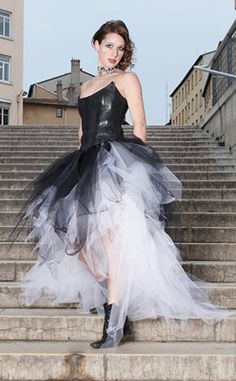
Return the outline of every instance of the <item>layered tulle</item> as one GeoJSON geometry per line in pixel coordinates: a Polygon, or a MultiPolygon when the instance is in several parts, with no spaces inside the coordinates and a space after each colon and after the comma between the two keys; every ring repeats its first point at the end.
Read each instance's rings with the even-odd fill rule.
{"type": "Polygon", "coordinates": [[[113,303],[107,337],[115,344],[119,344],[126,315],[132,320],[161,317],[168,319],[186,319],[198,317],[210,324],[232,313],[210,303],[207,295],[200,286],[207,283],[191,276],[183,270],[179,251],[165,230],[165,219],[163,205],[182,198],[182,185],[179,179],[163,164],[156,151],[139,139],[124,138],[119,141],[107,141],[93,145],[85,150],[81,149],[69,153],[56,160],[33,183],[33,188],[24,209],[23,218],[31,220],[32,228],[26,240],[37,240],[35,247],[38,253],[37,262],[21,281],[25,303],[29,306],[44,294],[51,296],[55,303],[78,302],[78,311],[86,311],[97,306],[99,313],[103,304],[109,299],[113,303]]]}

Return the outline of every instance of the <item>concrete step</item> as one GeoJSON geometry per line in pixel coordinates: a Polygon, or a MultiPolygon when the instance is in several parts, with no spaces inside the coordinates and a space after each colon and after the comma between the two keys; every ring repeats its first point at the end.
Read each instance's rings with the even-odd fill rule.
{"type": "MultiPolygon", "coordinates": [[[[166,231],[170,236],[174,242],[178,242],[203,243],[235,243],[236,241],[236,227],[213,227],[185,226],[179,227],[173,226],[167,226],[166,231]]],[[[22,238],[24,235],[22,233],[22,238]]]]}
{"type": "MultiPolygon", "coordinates": [[[[198,180],[193,179],[189,180],[183,179],[182,182],[183,186],[185,190],[190,188],[193,189],[200,189],[198,188],[211,190],[212,189],[218,189],[222,191],[226,189],[229,189],[236,188],[236,184],[235,180],[224,180],[220,179],[214,180],[198,180]]],[[[0,187],[1,185],[1,180],[0,182],[0,187]]]]}
{"type": "Polygon", "coordinates": [[[184,270],[189,273],[193,274],[199,278],[211,282],[236,282],[236,261],[205,261],[195,260],[193,261],[185,261],[182,263],[184,270]]]}
{"type": "MultiPolygon", "coordinates": [[[[12,131],[25,131],[26,133],[30,131],[37,131],[41,130],[48,131],[57,131],[55,130],[62,131],[73,131],[77,129],[78,127],[78,125],[53,125],[9,125],[5,126],[1,126],[0,131],[4,131],[8,133],[12,131]]],[[[152,129],[155,126],[151,126],[152,129]]]]}
{"type": "MultiPolygon", "coordinates": [[[[176,242],[175,244],[180,250],[181,257],[186,261],[190,260],[211,261],[236,261],[236,243],[190,243],[176,242]]],[[[37,254],[35,250],[33,253],[34,243],[28,242],[18,242],[14,243],[10,251],[11,242],[0,242],[0,259],[3,260],[33,260],[37,258],[37,254]]]]}
{"type": "MultiPolygon", "coordinates": [[[[183,196],[182,194],[183,199],[199,199],[197,200],[204,199],[209,199],[214,200],[218,199],[227,200],[232,200],[236,199],[236,189],[203,189],[189,189],[185,189],[187,188],[183,189],[183,196]]],[[[175,204],[177,203],[176,201],[175,204]]]]}
{"type": "MultiPolygon", "coordinates": [[[[218,189],[222,191],[222,190],[229,189],[236,189],[236,180],[192,180],[194,179],[188,180],[184,179],[182,180],[183,188],[188,189],[188,188],[195,189],[207,189],[209,190],[213,188],[214,190],[218,189]]],[[[31,179],[10,179],[12,180],[6,179],[0,179],[0,189],[8,188],[9,189],[15,189],[24,188],[29,185],[30,185],[31,180],[33,180],[33,176],[31,179]]]]}
{"type": "MultiPolygon", "coordinates": [[[[0,135],[0,145],[9,147],[16,146],[41,145],[45,146],[50,145],[54,146],[59,145],[65,145],[65,137],[52,137],[54,136],[47,137],[43,136],[27,137],[22,136],[17,138],[8,136],[4,138],[0,135]]],[[[217,142],[211,139],[201,138],[192,138],[185,139],[161,136],[147,136],[147,143],[150,144],[164,145],[166,146],[175,144],[177,146],[183,146],[183,144],[187,146],[199,146],[220,147],[217,142]]],[[[68,137],[66,140],[66,145],[75,145],[78,141],[78,137],[68,137]]],[[[129,138],[132,138],[131,134],[129,138]]]]}
{"type": "MultiPolygon", "coordinates": [[[[167,220],[167,224],[171,226],[199,226],[197,227],[203,226],[203,227],[207,226],[218,227],[218,226],[223,227],[236,227],[236,213],[232,212],[233,213],[227,212],[195,212],[189,211],[191,212],[175,212],[170,214],[166,214],[167,220]]],[[[8,221],[7,216],[3,218],[5,218],[7,223],[8,221]]],[[[0,213],[0,216],[3,215],[5,216],[5,214],[0,213]]]]}
{"type": "MultiPolygon", "coordinates": [[[[37,131],[41,130],[45,131],[75,131],[78,129],[78,125],[23,125],[8,125],[6,126],[1,126],[1,131],[27,131],[25,132],[32,131],[37,131]]],[[[185,126],[179,125],[174,126],[168,125],[169,126],[157,125],[146,125],[147,129],[155,131],[163,131],[188,132],[188,131],[195,132],[200,132],[206,135],[206,131],[202,129],[197,126],[193,126],[189,125],[185,126]]],[[[130,130],[134,127],[128,124],[124,124],[121,126],[125,129],[130,130]]]]}
{"type": "MultiPolygon", "coordinates": [[[[191,170],[193,171],[176,171],[174,172],[177,177],[181,180],[192,180],[190,179],[199,180],[217,180],[219,179],[220,181],[227,180],[236,180],[236,171],[210,171],[212,172],[204,171],[197,171],[191,170]]],[[[37,177],[41,172],[42,171],[30,170],[28,171],[0,171],[0,179],[16,179],[14,180],[21,179],[25,180],[27,179],[31,180],[37,177]]]]}
{"type": "Polygon", "coordinates": [[[64,142],[64,144],[63,146],[53,145],[47,145],[41,146],[37,145],[23,146],[16,145],[18,146],[8,146],[10,147],[3,145],[4,146],[0,146],[0,151],[2,154],[3,155],[5,151],[8,152],[14,151],[14,155],[16,151],[17,152],[31,152],[33,153],[35,151],[52,151],[56,153],[58,152],[65,151],[72,151],[77,149],[78,148],[78,144],[74,144],[73,146],[69,145],[64,142]]]}
{"type": "MultiPolygon", "coordinates": [[[[232,163],[233,164],[222,164],[224,165],[214,164],[210,165],[206,164],[167,164],[165,163],[169,169],[173,171],[173,172],[180,171],[194,171],[209,172],[207,171],[213,172],[224,171],[228,172],[229,171],[236,171],[236,164],[232,163]]],[[[0,171],[32,171],[30,170],[37,171],[42,171],[47,166],[43,163],[39,164],[33,163],[35,162],[27,163],[19,163],[19,159],[17,164],[1,164],[0,162],[0,171]]]]}
{"type": "MultiPolygon", "coordinates": [[[[219,157],[226,158],[226,157],[230,158],[232,157],[229,152],[225,151],[223,151],[220,149],[214,151],[212,150],[203,150],[199,151],[193,150],[186,150],[181,151],[179,150],[171,151],[166,149],[164,150],[155,149],[160,155],[161,158],[164,162],[166,157],[178,157],[182,159],[186,157],[190,157],[195,159],[198,158],[213,158],[219,157]]],[[[5,152],[4,155],[5,157],[5,152]]]]}
{"type": "MultiPolygon", "coordinates": [[[[202,200],[203,204],[208,202],[204,200],[211,200],[213,204],[215,200],[219,204],[221,200],[225,200],[226,202],[224,205],[225,208],[229,200],[229,206],[232,200],[233,204],[236,199],[236,188],[228,189],[206,189],[183,189],[182,201],[180,202],[176,201],[172,203],[177,207],[181,208],[181,202],[186,203],[185,202],[190,204],[195,201],[197,201],[199,206],[202,200]]],[[[0,192],[1,199],[16,200],[22,199],[26,199],[29,194],[28,190],[23,190],[23,186],[27,184],[23,181],[22,187],[18,189],[14,188],[9,188],[13,185],[12,181],[9,181],[8,188],[3,187],[7,180],[3,180],[2,184],[0,180],[0,184],[1,194],[0,192]]],[[[15,182],[20,186],[21,182],[19,179],[15,182]]]]}
{"type": "MultiPolygon", "coordinates": [[[[196,261],[194,260],[201,261],[223,261],[221,260],[230,261],[236,261],[236,243],[191,243],[175,242],[176,246],[179,248],[182,259],[188,261],[196,261]]],[[[31,259],[32,257],[28,258],[31,259]]],[[[0,257],[1,258],[1,254],[0,257]]]]}
{"type": "Polygon", "coordinates": [[[21,187],[22,191],[24,188],[29,186],[31,182],[28,180],[11,180],[5,179],[7,180],[1,180],[0,178],[0,190],[2,189],[6,189],[6,188],[10,191],[12,189],[20,189],[21,187]]]}
{"type": "Polygon", "coordinates": [[[43,156],[45,157],[29,157],[31,156],[26,157],[22,156],[20,157],[16,157],[12,156],[14,157],[0,157],[0,164],[11,165],[19,165],[24,164],[29,165],[31,164],[42,165],[46,166],[52,163],[52,161],[56,158],[49,157],[43,156]]]}
{"type": "MultiPolygon", "coordinates": [[[[181,242],[198,243],[196,242],[205,243],[236,243],[236,227],[220,227],[190,226],[180,226],[182,227],[174,226],[167,226],[166,231],[170,236],[174,242],[181,242]]],[[[10,241],[10,233],[12,232],[14,225],[10,226],[1,226],[0,231],[0,242],[10,241]]],[[[21,227],[21,232],[17,238],[17,242],[21,242],[25,240],[27,235],[29,234],[31,230],[29,226],[21,227]]]]}
{"type": "MultiPolygon", "coordinates": [[[[211,302],[215,304],[220,305],[226,308],[232,309],[236,309],[236,283],[212,283],[208,286],[200,286],[208,295],[211,302]]],[[[22,295],[21,282],[5,281],[0,283],[0,308],[21,308],[25,307],[24,300],[22,299],[22,295]]],[[[76,308],[77,303],[64,304],[55,304],[48,296],[43,296],[36,302],[29,307],[34,308],[76,308]]]]}
{"type": "MultiPolygon", "coordinates": [[[[198,170],[209,171],[231,169],[236,169],[236,160],[232,159],[224,158],[221,160],[220,158],[216,159],[207,159],[183,158],[174,158],[173,160],[169,158],[170,159],[165,159],[164,164],[173,171],[174,170],[184,170],[193,169],[198,170]]],[[[22,168],[28,169],[37,168],[44,168],[48,165],[51,164],[54,158],[40,157],[42,158],[28,157],[13,157],[9,158],[1,157],[0,159],[0,163],[2,170],[7,169],[12,170],[15,168],[19,169],[22,168]]]]}
{"type": "MultiPolygon", "coordinates": [[[[75,309],[54,309],[56,308],[44,309],[17,308],[15,309],[5,309],[0,312],[0,341],[7,341],[17,340],[38,341],[86,341],[84,340],[94,341],[99,339],[101,335],[103,322],[103,317],[89,314],[81,314],[75,309]]],[[[179,322],[174,326],[169,326],[163,317],[155,319],[148,319],[131,322],[132,332],[132,339],[136,342],[182,342],[230,342],[235,343],[236,325],[236,309],[234,314],[212,325],[208,325],[202,320],[197,318],[193,318],[183,323],[183,330],[179,322]]]]}
{"type": "MultiPolygon", "coordinates": [[[[34,135],[36,134],[26,136],[17,134],[5,135],[0,134],[0,144],[13,144],[24,143],[30,144],[34,142],[46,143],[51,142],[54,144],[56,142],[61,143],[65,143],[65,138],[67,143],[75,143],[78,139],[78,134],[71,135],[65,136],[67,135],[56,135],[54,136],[50,134],[46,134],[42,135],[43,134],[34,135]]],[[[217,141],[214,140],[208,137],[199,135],[189,136],[180,137],[180,136],[167,135],[159,134],[161,135],[147,133],[146,138],[147,142],[154,141],[158,142],[158,141],[166,143],[171,141],[171,142],[191,144],[196,143],[211,144],[218,145],[217,141]]],[[[126,137],[132,137],[132,134],[125,134],[126,137]]]]}
{"type": "MultiPolygon", "coordinates": [[[[176,201],[170,204],[167,204],[165,208],[166,213],[183,212],[216,212],[221,213],[219,212],[229,213],[236,212],[236,192],[235,195],[235,199],[228,200],[216,199],[193,199],[195,200],[182,199],[182,202],[176,201]]],[[[1,191],[0,196],[0,212],[18,212],[23,206],[27,200],[27,198],[6,198],[5,196],[9,197],[9,193],[15,192],[11,190],[7,190],[4,197],[4,191],[1,191]]],[[[25,196],[27,196],[27,191],[25,191],[25,196]]]]}
{"type": "MultiPolygon", "coordinates": [[[[236,212],[195,212],[189,211],[191,212],[176,212],[166,213],[167,225],[174,226],[199,226],[197,227],[203,226],[203,227],[207,226],[218,227],[218,226],[223,227],[232,227],[236,226],[236,212]]],[[[9,211],[0,211],[0,229],[3,225],[7,226],[14,225],[16,221],[18,212],[7,210],[9,211]]],[[[28,222],[26,225],[30,224],[28,222]]]]}
{"type": "MultiPolygon", "coordinates": [[[[181,202],[177,201],[167,205],[166,209],[166,213],[179,212],[206,212],[204,213],[211,212],[217,213],[222,212],[226,213],[229,212],[236,212],[236,198],[231,200],[214,199],[210,199],[193,199],[189,200],[183,198],[181,202]]],[[[8,201],[2,200],[3,204],[8,206],[8,201]]],[[[0,210],[1,208],[1,200],[0,202],[0,210]]]]}
{"type": "Polygon", "coordinates": [[[191,171],[174,171],[174,174],[181,180],[189,180],[193,179],[202,180],[216,180],[218,179],[222,181],[225,180],[232,180],[236,179],[236,172],[235,170],[227,171],[197,171],[193,170],[191,171]]]}
{"type": "Polygon", "coordinates": [[[32,381],[32,368],[35,380],[42,380],[85,381],[89,380],[100,381],[163,381],[235,381],[235,343],[150,343],[146,342],[140,343],[128,342],[116,348],[98,351],[90,348],[88,342],[29,342],[22,341],[18,342],[3,342],[0,346],[0,360],[2,371],[2,380],[32,381]]]}
{"type": "MultiPolygon", "coordinates": [[[[70,138],[77,138],[79,129],[78,127],[75,131],[64,131],[62,130],[58,131],[40,130],[39,131],[33,130],[23,131],[19,132],[19,131],[4,132],[0,131],[0,139],[24,139],[22,138],[29,139],[38,137],[43,139],[44,137],[49,138],[56,138],[60,139],[61,137],[70,138]]],[[[167,139],[167,138],[180,140],[183,139],[189,140],[194,139],[199,139],[213,141],[217,142],[217,140],[209,135],[210,134],[206,134],[199,132],[184,132],[164,131],[160,130],[158,131],[151,129],[146,129],[146,137],[160,138],[167,139]]],[[[132,129],[124,129],[123,127],[124,135],[129,137],[134,135],[132,129]]]]}
{"type": "MultiPolygon", "coordinates": [[[[77,149],[79,144],[80,143],[74,142],[73,146],[66,143],[65,140],[63,145],[54,144],[50,144],[38,145],[40,144],[32,145],[22,145],[16,144],[15,146],[11,145],[7,146],[8,145],[0,145],[0,152],[4,153],[5,152],[12,152],[10,151],[19,152],[23,152],[46,151],[52,151],[56,152],[61,151],[72,151],[77,149]]],[[[215,153],[213,152],[229,153],[229,149],[220,147],[217,145],[209,146],[211,145],[186,145],[182,143],[178,145],[174,143],[171,146],[171,142],[165,145],[161,143],[153,143],[151,146],[160,152],[164,151],[173,152],[177,151],[180,152],[192,152],[190,151],[198,152],[215,153]]]]}
{"type": "MultiPolygon", "coordinates": [[[[157,149],[157,152],[159,152],[161,157],[164,162],[165,157],[178,157],[182,159],[185,157],[200,158],[213,158],[218,157],[227,158],[231,158],[229,152],[220,150],[216,151],[208,150],[195,151],[197,150],[182,151],[178,150],[173,151],[167,150],[161,150],[157,149]]],[[[41,147],[37,147],[34,151],[32,150],[6,150],[3,152],[0,151],[0,158],[12,158],[12,157],[16,158],[23,157],[25,158],[34,156],[34,158],[47,157],[56,158],[62,155],[74,150],[60,150],[59,146],[57,151],[53,150],[47,150],[49,151],[38,149],[41,147]]],[[[76,149],[80,147],[75,147],[76,149]]]]}
{"type": "MultiPolygon", "coordinates": [[[[236,261],[184,261],[182,264],[184,270],[196,276],[201,279],[211,282],[225,282],[229,283],[236,282],[236,261]]],[[[14,281],[21,280],[24,276],[32,267],[35,261],[31,260],[0,260],[0,281],[14,281]]]]}
{"type": "MultiPolygon", "coordinates": [[[[39,172],[43,171],[46,167],[46,165],[44,164],[26,163],[21,163],[20,165],[18,160],[18,164],[0,164],[0,171],[3,172],[7,171],[11,172],[22,171],[39,171],[39,172]]],[[[227,166],[227,168],[231,168],[231,166],[227,166]]],[[[235,166],[232,166],[232,170],[234,167],[235,166]]]]}
{"type": "Polygon", "coordinates": [[[5,158],[11,157],[18,158],[24,157],[25,158],[34,156],[34,158],[49,157],[53,159],[51,160],[55,160],[58,157],[70,151],[42,151],[38,149],[39,150],[32,151],[26,152],[28,151],[8,151],[0,152],[0,159],[3,158],[4,158],[5,161],[5,158]]]}
{"type": "Polygon", "coordinates": [[[33,252],[34,247],[34,243],[30,242],[18,242],[14,243],[12,247],[10,248],[12,242],[0,242],[0,260],[18,260],[22,259],[25,260],[35,260],[37,257],[37,252],[35,251],[33,252]]]}
{"type": "MultiPolygon", "coordinates": [[[[184,157],[166,157],[164,163],[167,165],[176,164],[176,165],[180,164],[184,164],[184,165],[188,164],[192,165],[196,164],[197,165],[235,165],[236,163],[236,156],[235,158],[228,155],[225,155],[225,157],[221,156],[212,158],[212,157],[184,157]]],[[[12,160],[10,159],[5,159],[8,160],[12,160]]]]}
{"type": "MultiPolygon", "coordinates": [[[[235,159],[231,157],[225,156],[227,157],[207,158],[199,158],[187,157],[181,158],[183,157],[170,157],[165,159],[164,164],[170,167],[171,164],[178,165],[200,165],[198,166],[205,165],[211,166],[213,167],[218,165],[221,166],[229,165],[230,166],[236,166],[236,157],[235,159]]],[[[19,157],[14,157],[14,153],[12,157],[0,157],[0,164],[9,165],[20,165],[24,164],[29,165],[35,164],[40,165],[46,165],[50,164],[53,160],[53,158],[45,156],[39,157],[30,156],[28,157],[21,156],[19,157]]]]}
{"type": "MultiPolygon", "coordinates": [[[[235,171],[236,169],[236,163],[228,164],[168,164],[168,165],[165,163],[169,169],[175,173],[175,172],[180,171],[194,171],[199,172],[197,171],[206,172],[216,172],[221,171],[219,172],[228,171],[235,171]]],[[[3,168],[0,170],[4,170],[3,166],[0,167],[1,168],[3,168]]]]}

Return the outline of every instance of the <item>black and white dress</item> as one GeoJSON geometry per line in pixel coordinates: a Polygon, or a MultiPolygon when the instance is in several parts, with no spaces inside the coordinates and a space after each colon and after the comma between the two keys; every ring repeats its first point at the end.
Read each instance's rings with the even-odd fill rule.
{"type": "Polygon", "coordinates": [[[122,126],[128,107],[126,99],[119,92],[113,80],[107,86],[93,94],[79,100],[79,109],[82,120],[83,130],[82,142],[79,149],[65,154],[53,162],[33,181],[28,200],[24,208],[23,219],[32,222],[32,228],[27,240],[35,239],[38,258],[35,264],[22,281],[24,299],[27,305],[34,303],[43,294],[51,296],[55,303],[78,302],[78,311],[87,311],[93,307],[98,307],[98,313],[108,297],[107,278],[111,278],[116,301],[112,307],[110,324],[108,330],[109,338],[118,344],[122,335],[122,329],[126,315],[132,320],[163,317],[167,320],[199,318],[210,324],[233,313],[221,307],[211,304],[206,293],[200,286],[207,283],[191,276],[182,269],[180,251],[165,230],[165,218],[162,205],[181,199],[182,183],[163,163],[155,149],[134,135],[129,138],[124,136],[122,126]]]}

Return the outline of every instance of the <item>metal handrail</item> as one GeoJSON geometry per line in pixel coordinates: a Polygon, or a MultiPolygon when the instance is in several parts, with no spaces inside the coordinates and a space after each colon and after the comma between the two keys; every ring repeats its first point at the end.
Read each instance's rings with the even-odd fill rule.
{"type": "Polygon", "coordinates": [[[228,77],[235,79],[236,79],[236,75],[230,73],[218,71],[212,69],[208,69],[207,66],[208,65],[195,65],[193,68],[197,70],[205,71],[216,75],[228,77]]]}

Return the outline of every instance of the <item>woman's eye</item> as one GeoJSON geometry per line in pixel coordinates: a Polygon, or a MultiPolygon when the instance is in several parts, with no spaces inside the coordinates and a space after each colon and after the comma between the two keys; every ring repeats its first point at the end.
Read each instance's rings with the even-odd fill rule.
{"type": "MultiPolygon", "coordinates": [[[[113,47],[112,44],[107,44],[106,47],[111,48],[113,47]]],[[[120,51],[124,51],[125,50],[124,47],[120,47],[119,49],[120,51]]]]}

